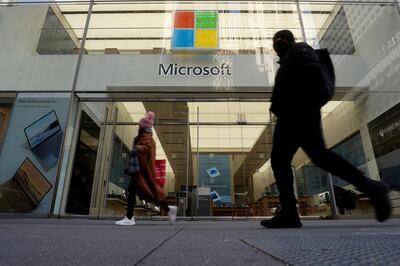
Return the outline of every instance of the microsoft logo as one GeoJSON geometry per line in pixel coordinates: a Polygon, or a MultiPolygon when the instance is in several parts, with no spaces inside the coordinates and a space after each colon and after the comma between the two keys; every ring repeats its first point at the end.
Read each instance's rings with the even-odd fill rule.
{"type": "Polygon", "coordinates": [[[213,50],[218,49],[219,44],[218,35],[218,12],[214,11],[176,11],[174,18],[174,25],[172,41],[172,50],[213,50]]]}

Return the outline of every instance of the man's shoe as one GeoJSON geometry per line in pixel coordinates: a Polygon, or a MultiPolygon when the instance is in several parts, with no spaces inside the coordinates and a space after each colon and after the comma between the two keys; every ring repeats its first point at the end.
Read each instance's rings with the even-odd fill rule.
{"type": "Polygon", "coordinates": [[[123,219],[115,222],[116,225],[135,225],[135,221],[133,217],[130,219],[129,219],[126,217],[123,219]]]}
{"type": "Polygon", "coordinates": [[[263,220],[259,223],[264,227],[269,228],[301,228],[302,226],[299,215],[298,215],[297,211],[295,212],[288,213],[284,211],[280,210],[273,218],[267,220],[263,220]]]}
{"type": "Polygon", "coordinates": [[[170,223],[173,224],[175,222],[177,214],[177,207],[175,206],[168,206],[169,209],[168,214],[170,223]]]}
{"type": "Polygon", "coordinates": [[[377,181],[371,180],[369,180],[367,187],[366,193],[370,198],[371,203],[373,206],[375,210],[375,215],[378,222],[383,222],[389,218],[390,218],[392,210],[391,203],[388,196],[389,191],[386,186],[382,183],[377,181]]]}

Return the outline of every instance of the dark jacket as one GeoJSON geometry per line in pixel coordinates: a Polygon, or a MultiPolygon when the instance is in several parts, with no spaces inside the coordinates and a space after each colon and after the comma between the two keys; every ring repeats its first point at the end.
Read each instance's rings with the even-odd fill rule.
{"type": "Polygon", "coordinates": [[[280,67],[275,78],[275,83],[271,100],[271,112],[275,114],[278,118],[287,117],[296,119],[306,116],[314,116],[319,117],[320,111],[320,106],[316,97],[316,92],[318,88],[322,83],[322,74],[318,58],[314,49],[305,43],[295,43],[289,50],[284,58],[280,59],[280,67]]]}

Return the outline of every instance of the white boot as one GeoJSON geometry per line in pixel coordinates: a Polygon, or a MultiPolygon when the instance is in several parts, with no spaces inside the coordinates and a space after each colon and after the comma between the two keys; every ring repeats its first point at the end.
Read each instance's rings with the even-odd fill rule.
{"type": "Polygon", "coordinates": [[[133,216],[131,219],[129,219],[126,217],[123,219],[115,222],[116,225],[135,225],[135,221],[133,216]]]}
{"type": "Polygon", "coordinates": [[[169,209],[168,214],[170,223],[173,224],[175,222],[177,214],[177,206],[168,206],[169,209]]]}

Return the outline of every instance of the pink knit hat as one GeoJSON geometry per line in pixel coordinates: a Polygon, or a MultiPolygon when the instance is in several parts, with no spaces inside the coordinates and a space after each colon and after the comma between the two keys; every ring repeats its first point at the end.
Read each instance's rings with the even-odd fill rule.
{"type": "Polygon", "coordinates": [[[151,111],[149,111],[143,119],[142,117],[138,123],[139,127],[144,128],[152,128],[154,121],[155,113],[151,111]]]}

